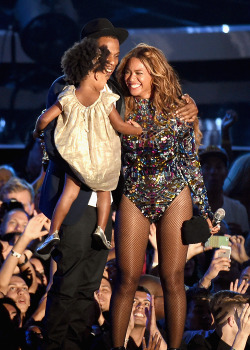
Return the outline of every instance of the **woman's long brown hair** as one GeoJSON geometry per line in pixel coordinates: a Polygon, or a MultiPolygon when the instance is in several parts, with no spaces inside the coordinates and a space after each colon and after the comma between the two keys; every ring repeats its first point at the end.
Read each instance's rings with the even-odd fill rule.
{"type": "MultiPolygon", "coordinates": [[[[153,104],[156,108],[157,111],[166,114],[179,107],[185,105],[185,101],[181,100],[182,91],[177,74],[168,62],[165,56],[161,50],[147,44],[141,43],[124,56],[119,65],[116,73],[118,81],[122,87],[125,95],[126,115],[127,117],[135,108],[135,100],[130,94],[125,82],[124,77],[128,61],[133,57],[138,58],[143,64],[151,76],[152,78],[152,92],[151,97],[153,104]]],[[[196,117],[194,124],[195,139],[197,148],[200,144],[202,134],[199,128],[199,123],[196,117]]]]}

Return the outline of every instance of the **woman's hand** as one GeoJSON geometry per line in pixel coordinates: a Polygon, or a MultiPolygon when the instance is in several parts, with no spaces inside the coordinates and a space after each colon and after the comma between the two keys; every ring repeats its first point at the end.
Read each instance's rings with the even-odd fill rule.
{"type": "Polygon", "coordinates": [[[208,217],[206,220],[208,224],[210,231],[211,235],[217,234],[220,230],[220,224],[218,224],[215,226],[213,226],[211,221],[208,217]]]}
{"type": "Polygon", "coordinates": [[[176,114],[180,119],[185,121],[186,122],[194,122],[194,121],[197,117],[198,113],[198,109],[194,101],[188,94],[184,94],[182,97],[182,98],[186,103],[184,106],[177,109],[176,114]]]}

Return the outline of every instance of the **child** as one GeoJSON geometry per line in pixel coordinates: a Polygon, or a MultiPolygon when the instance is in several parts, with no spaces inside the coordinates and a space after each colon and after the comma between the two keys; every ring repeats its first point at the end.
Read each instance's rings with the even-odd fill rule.
{"type": "Polygon", "coordinates": [[[58,118],[54,136],[56,146],[59,153],[70,166],[77,178],[66,175],[66,180],[63,192],[54,210],[49,235],[42,245],[37,250],[39,254],[47,254],[60,240],[58,233],[61,225],[73,202],[79,194],[81,183],[85,184],[97,193],[97,228],[92,236],[105,248],[110,249],[111,245],[104,233],[110,212],[111,200],[110,191],[115,189],[117,185],[121,167],[121,150],[120,139],[116,131],[126,134],[140,135],[143,129],[135,122],[127,123],[123,121],[113,105],[120,97],[115,94],[102,91],[107,83],[108,77],[105,71],[105,67],[110,53],[106,46],[98,47],[97,40],[90,38],[85,38],[64,53],[61,63],[66,79],[70,84],[59,94],[57,102],[53,105],[37,119],[35,129],[33,133],[34,137],[38,137],[42,131],[53,119],[58,118]]]}

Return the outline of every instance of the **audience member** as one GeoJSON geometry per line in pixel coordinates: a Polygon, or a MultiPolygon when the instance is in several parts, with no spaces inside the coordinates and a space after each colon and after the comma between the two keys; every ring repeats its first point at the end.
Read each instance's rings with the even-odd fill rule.
{"type": "Polygon", "coordinates": [[[208,331],[214,329],[213,324],[213,318],[211,312],[209,303],[212,296],[211,292],[204,288],[194,288],[186,291],[187,301],[187,312],[185,325],[185,329],[184,333],[183,338],[187,345],[193,337],[197,334],[209,335],[208,331]]]}
{"type": "Polygon", "coordinates": [[[238,119],[238,115],[236,111],[231,109],[227,110],[221,122],[221,147],[225,150],[227,154],[229,159],[229,163],[231,164],[233,157],[232,143],[231,139],[230,130],[233,125],[238,119]]]}
{"type": "Polygon", "coordinates": [[[37,286],[37,284],[35,276],[35,272],[30,263],[25,250],[28,245],[32,240],[37,238],[43,235],[47,234],[47,231],[41,231],[42,228],[47,219],[43,214],[39,214],[31,219],[23,232],[16,243],[11,250],[4,262],[0,270],[0,291],[2,295],[6,295],[10,297],[14,300],[21,311],[22,319],[23,320],[30,305],[30,296],[29,292],[35,293],[37,286]],[[21,272],[28,269],[31,277],[29,288],[26,282],[22,277],[17,275],[13,275],[14,271],[17,266],[18,266],[21,272]]]}
{"type": "Polygon", "coordinates": [[[0,343],[1,349],[15,350],[24,349],[25,341],[25,335],[24,330],[20,328],[20,311],[13,300],[7,297],[5,297],[0,299],[0,343]]]}
{"type": "Polygon", "coordinates": [[[9,181],[2,187],[0,194],[0,199],[1,201],[5,201],[9,199],[15,199],[23,204],[24,209],[30,217],[34,214],[34,191],[31,185],[23,179],[22,179],[15,177],[11,177],[9,181]]]}
{"type": "MultiPolygon", "coordinates": [[[[150,344],[150,347],[147,349],[152,349],[167,350],[167,345],[162,337],[160,332],[157,326],[156,321],[154,305],[154,298],[146,288],[139,285],[134,297],[134,300],[129,323],[126,334],[125,346],[127,350],[145,349],[147,348],[146,343],[150,344]],[[154,346],[151,346],[154,341],[154,346]]],[[[101,335],[97,336],[92,345],[91,350],[110,350],[111,341],[110,336],[110,330],[106,327],[105,331],[101,335]]]]}
{"type": "Polygon", "coordinates": [[[110,321],[109,318],[110,303],[112,292],[112,285],[108,278],[104,277],[103,277],[99,288],[95,293],[95,299],[97,300],[100,310],[100,315],[98,318],[98,324],[102,331],[109,326],[110,321]]]}
{"type": "Polygon", "coordinates": [[[209,146],[200,153],[200,161],[202,169],[203,176],[205,184],[207,190],[208,200],[212,210],[214,212],[219,208],[225,209],[226,214],[224,219],[228,225],[230,229],[232,235],[237,234],[246,234],[249,230],[248,218],[246,208],[237,200],[228,197],[224,195],[223,189],[223,185],[228,173],[228,156],[224,150],[216,146],[209,146]]]}
{"type": "Polygon", "coordinates": [[[243,204],[247,211],[248,215],[248,220],[250,220],[250,162],[250,153],[241,156],[236,159],[232,165],[228,173],[224,183],[224,187],[223,187],[225,195],[231,198],[239,201],[243,204]]]}
{"type": "Polygon", "coordinates": [[[245,282],[249,287],[250,281],[250,266],[248,266],[244,268],[241,273],[239,280],[239,284],[241,284],[244,280],[245,282]]]}
{"type": "Polygon", "coordinates": [[[250,347],[249,337],[250,333],[250,306],[248,302],[244,307],[240,315],[238,317],[238,312],[235,317],[237,322],[238,327],[238,331],[237,333],[233,344],[231,350],[240,350],[249,349],[250,347]]]}
{"type": "Polygon", "coordinates": [[[14,244],[20,235],[23,232],[27,225],[29,220],[29,216],[28,215],[24,210],[20,208],[21,209],[14,209],[4,215],[0,228],[1,232],[1,239],[3,239],[9,241],[9,243],[14,244]]]}
{"type": "MultiPolygon", "coordinates": [[[[212,314],[214,319],[215,328],[214,332],[205,337],[201,335],[197,335],[192,339],[188,345],[188,349],[193,350],[213,349],[214,350],[220,349],[221,350],[230,350],[234,342],[236,336],[239,329],[237,323],[238,319],[236,315],[241,313],[246,303],[249,302],[249,296],[243,295],[239,293],[231,291],[220,291],[215,293],[211,299],[210,305],[212,314]]],[[[249,350],[249,344],[244,348],[249,350]]]]}
{"type": "Polygon", "coordinates": [[[12,167],[6,164],[0,166],[0,190],[4,184],[5,186],[5,184],[11,177],[16,176],[15,171],[12,167]]]}

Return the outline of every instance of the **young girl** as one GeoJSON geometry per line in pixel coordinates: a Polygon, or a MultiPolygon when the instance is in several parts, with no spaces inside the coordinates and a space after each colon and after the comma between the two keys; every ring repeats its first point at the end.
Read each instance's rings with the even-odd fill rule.
{"type": "Polygon", "coordinates": [[[79,194],[81,183],[85,184],[97,193],[97,228],[92,236],[105,248],[111,249],[111,245],[104,234],[110,210],[111,200],[110,192],[116,188],[121,168],[121,150],[120,139],[116,131],[126,134],[141,135],[142,129],[136,122],[124,123],[114,106],[114,102],[120,99],[118,95],[102,91],[108,79],[105,68],[110,53],[106,46],[99,47],[95,39],[86,38],[65,52],[61,62],[66,79],[70,84],[59,94],[57,102],[38,118],[34,132],[34,137],[38,137],[42,131],[54,118],[58,117],[57,124],[54,135],[55,144],[59,153],[70,166],[77,178],[66,175],[66,180],[63,192],[56,206],[53,214],[49,236],[37,250],[41,255],[50,252],[52,247],[60,241],[58,234],[60,227],[72,204],[79,194]]]}

